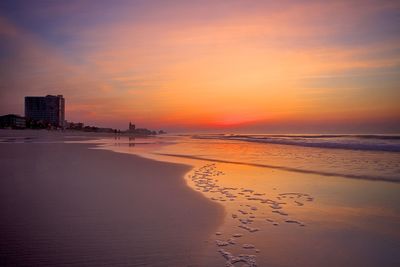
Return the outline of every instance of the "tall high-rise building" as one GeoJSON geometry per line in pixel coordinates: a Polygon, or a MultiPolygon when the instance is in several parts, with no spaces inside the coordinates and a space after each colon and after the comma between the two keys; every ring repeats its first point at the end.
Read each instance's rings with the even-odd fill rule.
{"type": "Polygon", "coordinates": [[[25,97],[25,116],[27,119],[31,119],[39,121],[43,121],[57,127],[64,127],[65,115],[65,100],[62,95],[52,96],[54,95],[48,95],[44,97],[33,96],[29,96],[25,97]]]}

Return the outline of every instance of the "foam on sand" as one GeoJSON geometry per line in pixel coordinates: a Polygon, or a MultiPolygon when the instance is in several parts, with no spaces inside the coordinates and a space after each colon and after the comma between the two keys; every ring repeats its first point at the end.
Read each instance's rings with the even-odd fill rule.
{"type": "Polygon", "coordinates": [[[241,255],[235,256],[231,253],[223,249],[218,249],[219,253],[226,259],[226,267],[234,267],[236,263],[243,263],[245,264],[241,266],[256,267],[257,267],[256,261],[256,257],[253,255],[239,254],[241,255]]]}
{"type": "MultiPolygon", "coordinates": [[[[217,170],[217,164],[214,163],[203,166],[194,171],[193,174],[188,176],[194,183],[196,187],[202,190],[211,200],[223,202],[227,200],[233,204],[237,201],[242,204],[233,206],[237,212],[230,215],[229,218],[240,223],[238,227],[246,231],[247,234],[255,234],[268,224],[259,224],[259,221],[265,218],[265,222],[269,222],[272,226],[279,226],[279,222],[304,226],[303,222],[293,219],[282,219],[289,215],[284,210],[285,206],[299,207],[304,206],[304,202],[311,202],[313,199],[309,194],[296,192],[279,193],[275,196],[271,195],[267,197],[266,192],[257,192],[250,188],[242,188],[221,186],[219,182],[215,177],[227,174],[217,170]],[[269,210],[273,213],[279,215],[279,218],[274,219],[265,217],[265,211],[269,210]]],[[[235,256],[226,250],[220,249],[219,252],[227,261],[225,266],[234,266],[234,264],[240,262],[245,263],[245,266],[256,266],[256,257],[253,255],[242,254],[235,256]]],[[[216,239],[215,242],[217,247],[227,247],[234,246],[238,248],[235,238],[245,238],[246,234],[236,233],[231,235],[232,237],[225,240],[216,239]]],[[[245,250],[253,249],[257,253],[261,253],[254,244],[245,243],[238,247],[245,250]]],[[[232,232],[232,229],[225,229],[224,232],[232,232]]],[[[221,232],[217,232],[216,235],[221,236],[221,232]]]]}

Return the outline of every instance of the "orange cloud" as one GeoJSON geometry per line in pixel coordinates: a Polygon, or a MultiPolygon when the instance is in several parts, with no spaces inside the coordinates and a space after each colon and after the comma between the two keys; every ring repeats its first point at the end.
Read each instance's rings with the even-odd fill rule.
{"type": "Polygon", "coordinates": [[[122,125],[127,121],[134,121],[141,125],[180,126],[204,128],[227,127],[282,121],[320,121],[326,118],[336,120],[353,118],[383,117],[400,117],[400,109],[393,99],[399,99],[398,80],[391,84],[381,84],[376,78],[373,83],[367,82],[367,73],[374,73],[377,78],[387,69],[397,69],[400,63],[398,38],[356,45],[345,44],[335,38],[344,38],[342,32],[351,33],[375,14],[385,10],[400,7],[395,2],[362,2],[337,1],[333,2],[311,2],[300,5],[287,3],[270,9],[262,7],[243,10],[241,5],[233,7],[230,11],[208,19],[208,9],[189,9],[186,5],[156,11],[150,19],[135,20],[132,16],[122,16],[118,19],[67,31],[78,41],[69,45],[68,50],[75,51],[70,58],[62,49],[51,46],[32,34],[16,27],[4,20],[0,22],[0,33],[17,44],[21,56],[17,58],[7,83],[10,88],[31,88],[19,94],[46,94],[59,87],[67,99],[67,119],[104,124],[115,122],[122,125]]]}

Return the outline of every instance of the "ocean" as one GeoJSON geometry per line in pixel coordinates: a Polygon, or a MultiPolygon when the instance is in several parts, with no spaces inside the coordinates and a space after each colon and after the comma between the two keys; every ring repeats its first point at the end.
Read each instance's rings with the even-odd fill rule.
{"type": "Polygon", "coordinates": [[[281,169],[296,172],[313,173],[321,175],[373,180],[382,180],[392,182],[400,182],[400,135],[264,135],[260,134],[254,135],[224,134],[214,135],[208,134],[206,135],[180,136],[175,145],[164,147],[160,153],[183,157],[188,157],[240,164],[246,164],[261,167],[281,169]]]}

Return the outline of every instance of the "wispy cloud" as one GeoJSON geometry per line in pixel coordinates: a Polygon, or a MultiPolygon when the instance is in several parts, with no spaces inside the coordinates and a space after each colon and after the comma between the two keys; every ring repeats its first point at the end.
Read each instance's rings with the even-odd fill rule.
{"type": "MultiPolygon", "coordinates": [[[[310,120],[314,117],[346,118],[350,117],[367,118],[373,113],[384,118],[400,117],[400,109],[391,99],[400,97],[398,90],[399,80],[392,73],[397,73],[400,65],[400,39],[394,24],[400,7],[397,1],[290,1],[276,2],[222,1],[198,2],[176,1],[166,2],[122,1],[117,6],[101,1],[97,3],[72,1],[65,6],[52,3],[47,8],[63,19],[58,19],[43,9],[33,8],[31,20],[45,21],[49,17],[57,22],[58,28],[38,25],[27,28],[11,18],[3,19],[0,25],[0,33],[11,56],[1,58],[2,67],[1,74],[3,82],[2,96],[47,93],[57,87],[67,95],[69,112],[68,119],[94,121],[105,124],[115,121],[121,126],[125,121],[134,120],[141,124],[180,127],[212,128],[227,125],[264,124],[270,121],[310,120]],[[74,20],[65,19],[70,14],[74,20]]],[[[16,103],[2,106],[3,110],[15,109],[16,103]]]]}

